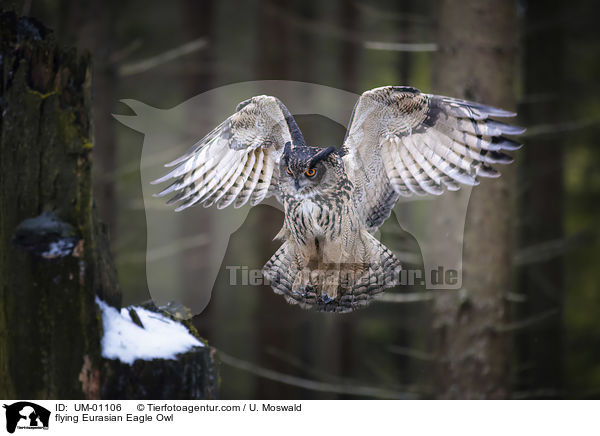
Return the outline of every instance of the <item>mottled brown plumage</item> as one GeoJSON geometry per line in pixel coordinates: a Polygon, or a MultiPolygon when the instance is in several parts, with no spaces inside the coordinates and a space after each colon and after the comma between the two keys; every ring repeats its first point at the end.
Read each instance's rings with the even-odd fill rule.
{"type": "Polygon", "coordinates": [[[511,117],[513,113],[476,103],[423,93],[410,87],[382,87],[365,92],[356,104],[343,146],[339,149],[307,147],[298,126],[285,106],[276,97],[258,96],[241,103],[234,114],[199,142],[187,153],[169,165],[176,168],[155,183],[175,179],[159,196],[174,194],[168,203],[179,202],[178,211],[196,204],[239,207],[249,202],[253,205],[272,195],[284,206],[285,222],[278,236],[284,243],[265,266],[263,272],[275,291],[285,296],[288,302],[320,310],[344,312],[365,305],[378,293],[396,284],[400,265],[395,256],[372,235],[389,216],[399,196],[424,195],[440,195],[446,190],[457,190],[460,184],[477,185],[479,177],[498,177],[499,173],[489,165],[511,163],[511,158],[501,151],[519,149],[519,144],[502,136],[522,133],[524,129],[495,121],[489,117],[511,117]]]}

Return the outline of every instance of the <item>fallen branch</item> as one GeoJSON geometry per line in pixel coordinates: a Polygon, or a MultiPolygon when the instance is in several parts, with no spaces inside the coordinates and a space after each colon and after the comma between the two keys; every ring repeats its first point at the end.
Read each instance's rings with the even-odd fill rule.
{"type": "Polygon", "coordinates": [[[600,124],[600,119],[596,117],[597,118],[591,118],[579,120],[565,121],[567,122],[548,124],[538,125],[529,127],[525,133],[520,136],[522,137],[529,138],[537,136],[568,132],[594,126],[600,124]]]}
{"type": "Polygon", "coordinates": [[[569,250],[588,242],[591,236],[590,232],[585,231],[569,237],[546,241],[541,243],[522,248],[517,251],[513,258],[513,263],[518,266],[528,265],[529,264],[543,262],[563,255],[569,250]]]}
{"type": "Polygon", "coordinates": [[[232,367],[249,372],[263,378],[313,391],[325,392],[366,397],[370,397],[384,399],[418,399],[420,395],[410,392],[400,392],[382,388],[367,386],[357,386],[341,384],[328,383],[294,376],[282,373],[258,366],[252,363],[234,357],[227,354],[222,351],[218,351],[221,362],[232,367]]]}
{"type": "Polygon", "coordinates": [[[558,315],[560,311],[557,309],[551,309],[523,320],[505,324],[498,325],[493,328],[497,332],[509,332],[526,328],[541,322],[553,316],[558,315]]]}
{"type": "Polygon", "coordinates": [[[125,64],[118,69],[119,76],[124,77],[145,72],[158,66],[169,62],[177,58],[205,48],[208,44],[207,38],[198,38],[182,45],[152,57],[139,61],[125,64]]]}
{"type": "Polygon", "coordinates": [[[192,236],[178,239],[170,243],[157,248],[139,252],[136,252],[120,257],[118,261],[125,263],[134,263],[153,262],[168,257],[172,256],[180,252],[209,244],[210,238],[206,233],[202,233],[192,236]]]}
{"type": "Polygon", "coordinates": [[[412,358],[419,360],[426,361],[431,361],[435,360],[434,355],[426,352],[405,347],[397,346],[393,345],[388,347],[388,351],[395,354],[412,358]]]}
{"type": "Polygon", "coordinates": [[[375,301],[390,303],[410,303],[428,301],[432,301],[435,297],[435,293],[432,291],[422,291],[424,292],[406,293],[383,293],[375,297],[375,301]]]}
{"type": "Polygon", "coordinates": [[[405,43],[395,42],[373,41],[367,41],[362,44],[366,49],[385,51],[410,52],[433,52],[438,50],[437,44],[433,43],[405,43]]]}

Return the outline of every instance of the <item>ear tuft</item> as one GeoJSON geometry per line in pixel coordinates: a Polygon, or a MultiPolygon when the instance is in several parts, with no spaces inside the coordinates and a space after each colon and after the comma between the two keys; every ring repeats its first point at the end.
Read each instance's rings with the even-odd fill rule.
{"type": "Polygon", "coordinates": [[[284,154],[287,155],[291,152],[292,146],[291,142],[289,141],[285,143],[284,148],[284,154]]]}
{"type": "Polygon", "coordinates": [[[309,168],[313,168],[317,163],[325,159],[331,154],[337,150],[337,148],[332,146],[324,149],[320,151],[311,158],[309,162],[309,168]]]}

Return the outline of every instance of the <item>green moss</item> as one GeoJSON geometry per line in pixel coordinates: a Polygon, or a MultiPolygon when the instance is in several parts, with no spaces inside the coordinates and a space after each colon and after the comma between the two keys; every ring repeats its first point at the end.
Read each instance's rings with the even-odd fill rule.
{"type": "Polygon", "coordinates": [[[49,97],[58,94],[58,91],[56,90],[51,91],[47,93],[42,93],[36,90],[30,89],[32,88],[27,88],[27,92],[28,92],[31,94],[39,96],[41,100],[44,100],[49,97]]]}
{"type": "Polygon", "coordinates": [[[64,110],[66,111],[60,111],[59,116],[59,132],[62,138],[66,142],[70,142],[79,136],[79,132],[76,126],[75,121],[75,116],[73,112],[64,110]]]}

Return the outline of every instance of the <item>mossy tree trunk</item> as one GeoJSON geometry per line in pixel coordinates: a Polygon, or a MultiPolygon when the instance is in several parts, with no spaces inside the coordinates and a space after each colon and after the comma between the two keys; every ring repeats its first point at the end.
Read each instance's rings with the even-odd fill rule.
{"type": "Polygon", "coordinates": [[[65,51],[59,48],[50,32],[34,20],[16,17],[13,13],[0,13],[0,186],[0,397],[30,399],[124,397],[133,392],[131,384],[137,381],[136,390],[156,398],[172,396],[168,378],[183,374],[196,383],[178,391],[178,396],[201,397],[214,396],[216,378],[209,348],[199,349],[199,355],[168,362],[156,360],[138,363],[146,369],[134,380],[127,376],[131,367],[101,357],[102,318],[95,301],[96,296],[116,307],[120,307],[121,297],[103,226],[99,224],[93,205],[91,175],[92,132],[90,114],[90,61],[87,56],[79,57],[74,49],[65,51]],[[205,373],[189,374],[190,365],[205,373]],[[149,386],[162,376],[161,386],[149,386]]]}
{"type": "Polygon", "coordinates": [[[10,14],[2,14],[1,21],[2,82],[1,86],[2,112],[0,116],[0,187],[0,396],[6,398],[78,398],[84,396],[79,379],[85,356],[96,368],[99,364],[101,326],[94,299],[96,294],[116,305],[120,304],[115,277],[103,252],[102,236],[97,222],[93,219],[89,154],[92,147],[89,107],[90,72],[88,58],[77,56],[76,51],[60,51],[46,30],[36,22],[10,14]],[[24,221],[36,217],[36,221],[24,221]]]}
{"type": "MultiPolygon", "coordinates": [[[[508,317],[505,296],[512,284],[511,274],[513,211],[514,167],[501,167],[502,178],[482,180],[480,185],[474,188],[469,201],[463,241],[463,278],[461,291],[441,291],[433,303],[433,349],[436,359],[433,374],[433,395],[438,398],[506,398],[510,392],[510,335],[504,328],[508,317]]],[[[439,3],[438,36],[439,50],[435,58],[433,85],[435,93],[477,101],[510,110],[515,106],[515,91],[516,5],[513,1],[473,0],[458,1],[446,0],[439,3]]],[[[440,199],[440,213],[433,217],[434,230],[443,234],[452,220],[462,220],[461,211],[447,202],[453,200],[448,196],[440,199]]]]}

